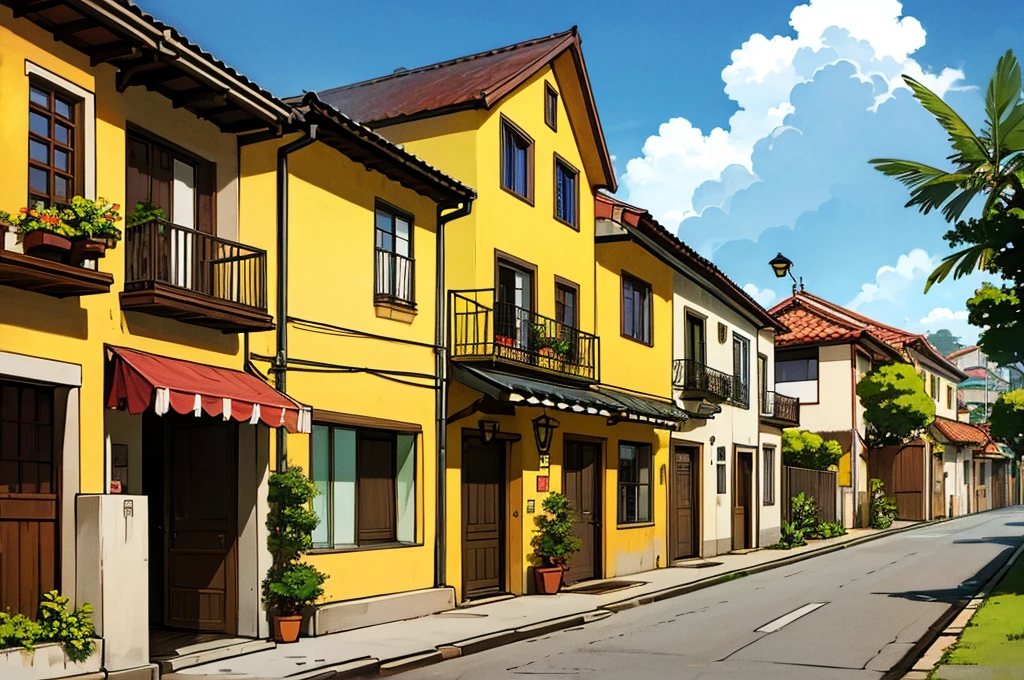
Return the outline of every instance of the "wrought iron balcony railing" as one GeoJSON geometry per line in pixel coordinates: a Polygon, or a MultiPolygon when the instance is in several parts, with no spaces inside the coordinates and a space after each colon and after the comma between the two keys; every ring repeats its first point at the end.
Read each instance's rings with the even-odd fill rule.
{"type": "Polygon", "coordinates": [[[681,390],[684,398],[699,398],[717,402],[731,401],[738,382],[731,375],[711,368],[701,362],[691,359],[676,359],[673,363],[673,382],[677,389],[681,390]]]}
{"type": "Polygon", "coordinates": [[[450,296],[450,351],[453,359],[478,359],[495,360],[565,377],[591,382],[599,381],[599,337],[511,303],[494,300],[494,289],[467,291],[453,291],[450,296]]]}
{"type": "Polygon", "coordinates": [[[799,426],[799,399],[772,391],[767,391],[762,395],[761,412],[762,418],[785,425],[799,426]]]}

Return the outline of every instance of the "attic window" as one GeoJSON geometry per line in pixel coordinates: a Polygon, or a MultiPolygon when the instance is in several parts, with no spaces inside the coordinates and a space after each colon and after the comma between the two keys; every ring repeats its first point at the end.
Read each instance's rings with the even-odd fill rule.
{"type": "Polygon", "coordinates": [[[527,134],[503,116],[501,123],[501,142],[502,154],[501,185],[507,191],[521,198],[532,205],[533,201],[533,142],[527,134]]]}
{"type": "Polygon", "coordinates": [[[545,123],[552,129],[557,131],[558,94],[556,90],[549,84],[545,82],[545,123]]]}

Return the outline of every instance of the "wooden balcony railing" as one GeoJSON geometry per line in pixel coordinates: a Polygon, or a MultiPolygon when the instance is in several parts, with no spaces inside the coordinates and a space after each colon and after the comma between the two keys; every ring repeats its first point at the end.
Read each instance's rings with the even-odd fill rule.
{"type": "Polygon", "coordinates": [[[673,362],[673,382],[677,389],[681,390],[684,398],[695,398],[706,399],[716,402],[722,402],[731,400],[738,383],[732,375],[710,368],[703,363],[692,359],[678,359],[673,362]]]}
{"type": "Polygon", "coordinates": [[[379,303],[394,303],[410,307],[415,307],[414,283],[415,279],[415,263],[412,259],[391,251],[377,248],[375,254],[375,301],[379,303]]]}
{"type": "Polygon", "coordinates": [[[494,289],[467,291],[453,291],[450,296],[450,351],[453,359],[482,359],[501,362],[588,382],[599,382],[599,337],[513,304],[494,300],[494,289]]]}
{"type": "Polygon", "coordinates": [[[761,415],[763,419],[785,425],[792,426],[799,425],[799,399],[772,391],[763,392],[761,403],[761,415]]]}
{"type": "Polygon", "coordinates": [[[121,298],[122,308],[177,318],[186,322],[218,328],[228,333],[272,328],[273,324],[267,312],[267,280],[265,251],[162,220],[154,220],[127,229],[125,234],[126,260],[125,290],[121,298]]]}

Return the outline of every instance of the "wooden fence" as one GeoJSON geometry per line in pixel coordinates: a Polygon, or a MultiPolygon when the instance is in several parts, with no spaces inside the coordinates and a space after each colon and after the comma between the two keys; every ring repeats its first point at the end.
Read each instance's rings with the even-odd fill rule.
{"type": "Polygon", "coordinates": [[[823,471],[783,466],[781,479],[782,497],[782,518],[787,521],[791,521],[791,507],[790,499],[802,492],[816,501],[818,508],[818,522],[837,521],[836,511],[838,488],[838,473],[834,471],[823,471]]]}

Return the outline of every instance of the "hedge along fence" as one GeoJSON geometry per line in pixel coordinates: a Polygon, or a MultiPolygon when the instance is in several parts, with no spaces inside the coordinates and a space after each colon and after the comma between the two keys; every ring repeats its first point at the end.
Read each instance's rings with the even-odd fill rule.
{"type": "Polygon", "coordinates": [[[816,501],[818,509],[817,519],[819,523],[837,521],[836,509],[838,490],[838,473],[834,471],[825,471],[783,466],[781,481],[782,499],[782,518],[787,521],[791,521],[791,506],[790,499],[802,492],[808,497],[812,498],[816,501]]]}

